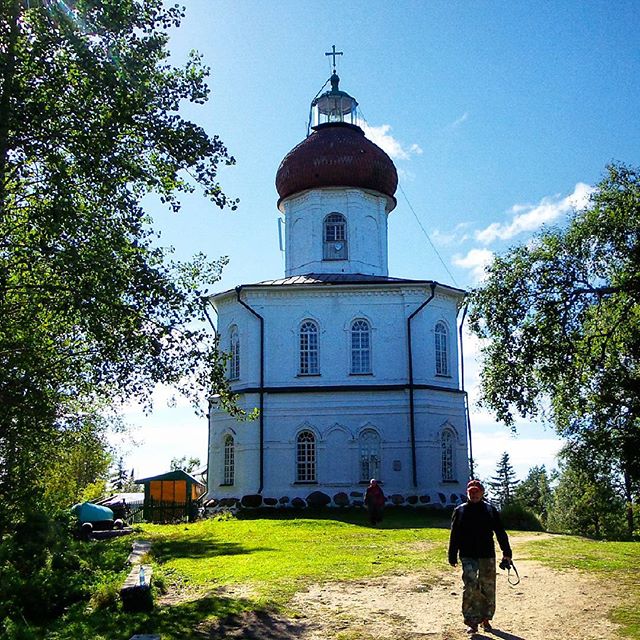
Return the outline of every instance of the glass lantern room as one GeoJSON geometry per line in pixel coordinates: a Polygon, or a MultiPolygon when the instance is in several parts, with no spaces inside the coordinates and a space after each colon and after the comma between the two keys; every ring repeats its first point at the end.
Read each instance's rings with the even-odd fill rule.
{"type": "Polygon", "coordinates": [[[358,125],[357,109],[358,103],[353,97],[338,89],[339,79],[338,75],[334,72],[330,79],[332,89],[315,98],[311,105],[312,113],[312,124],[314,127],[325,123],[344,122],[355,125],[358,125]]]}

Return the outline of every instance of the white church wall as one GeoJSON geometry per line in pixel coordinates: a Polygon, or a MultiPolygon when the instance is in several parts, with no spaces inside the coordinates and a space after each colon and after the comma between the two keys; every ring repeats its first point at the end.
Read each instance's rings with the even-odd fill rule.
{"type": "MultiPolygon", "coordinates": [[[[209,416],[208,497],[219,496],[241,497],[243,494],[256,492],[259,487],[259,420],[238,421],[220,408],[212,407],[209,416]],[[234,483],[230,485],[224,485],[224,438],[228,433],[234,437],[234,483]]],[[[259,404],[259,396],[255,394],[247,394],[239,397],[239,406],[249,412],[259,404]]]]}
{"type": "MultiPolygon", "coordinates": [[[[285,287],[275,290],[266,288],[244,289],[242,295],[246,303],[264,318],[265,342],[265,385],[317,385],[320,377],[322,384],[340,384],[401,383],[407,379],[407,319],[428,296],[428,290],[403,290],[399,288],[338,288],[320,287],[303,291],[285,287]],[[360,318],[367,320],[371,328],[371,374],[350,374],[351,342],[351,322],[360,318]],[[319,375],[299,375],[299,329],[304,320],[313,320],[319,328],[319,375]]],[[[457,299],[437,294],[435,299],[418,313],[412,321],[412,346],[414,377],[415,383],[439,385],[454,389],[459,385],[456,305],[457,299]],[[444,321],[448,330],[449,376],[436,376],[434,327],[438,321],[444,321]]],[[[220,333],[226,341],[231,325],[236,324],[240,335],[241,351],[240,383],[253,386],[259,383],[260,324],[256,317],[235,301],[219,307],[220,333]]]]}
{"type": "Polygon", "coordinates": [[[415,383],[434,384],[454,388],[459,387],[458,364],[458,333],[457,302],[458,298],[438,293],[437,288],[435,297],[412,321],[412,333],[415,338],[412,343],[414,374],[415,383]],[[435,336],[435,327],[438,322],[444,322],[448,332],[448,375],[438,375],[436,371],[435,336]]]}
{"type": "MultiPolygon", "coordinates": [[[[266,394],[264,417],[265,449],[264,494],[277,498],[284,496],[305,496],[317,489],[332,495],[339,491],[363,491],[367,479],[360,476],[360,436],[364,430],[374,430],[381,438],[379,476],[386,493],[403,495],[458,491],[466,480],[466,439],[464,433],[464,409],[461,395],[421,390],[415,394],[416,454],[418,487],[413,487],[408,408],[408,391],[369,391],[361,393],[300,393],[266,394]],[[316,439],[317,474],[315,483],[300,483],[296,481],[296,437],[302,430],[311,430],[316,439]],[[442,482],[440,432],[444,423],[460,434],[456,451],[456,474],[460,484],[442,482]]],[[[248,493],[255,493],[259,487],[258,466],[258,422],[237,424],[236,475],[237,481],[233,487],[215,486],[224,460],[223,437],[233,420],[215,415],[212,419],[211,442],[211,476],[210,495],[240,497],[248,493]]],[[[252,400],[257,403],[258,397],[252,393],[252,400]]]]}
{"type": "Polygon", "coordinates": [[[387,255],[387,227],[386,198],[358,189],[334,187],[310,190],[287,199],[282,203],[285,213],[285,237],[286,257],[285,276],[313,273],[356,273],[387,276],[388,272],[387,255]],[[330,213],[340,213],[346,218],[347,232],[348,257],[344,260],[325,260],[323,252],[324,246],[324,220],[330,213]]]}

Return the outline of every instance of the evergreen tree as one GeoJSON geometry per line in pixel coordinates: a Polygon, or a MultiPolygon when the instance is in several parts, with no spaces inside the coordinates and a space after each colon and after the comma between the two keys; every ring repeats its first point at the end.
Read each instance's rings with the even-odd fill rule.
{"type": "Polygon", "coordinates": [[[519,481],[515,479],[516,475],[510,461],[508,452],[504,452],[501,457],[497,465],[495,474],[488,483],[491,490],[491,496],[497,507],[502,508],[513,501],[515,489],[519,481]]]}
{"type": "Polygon", "coordinates": [[[123,492],[129,483],[129,475],[127,469],[125,469],[123,457],[121,455],[117,461],[115,469],[111,475],[111,489],[116,492],[123,492]]]}
{"type": "Polygon", "coordinates": [[[530,467],[527,477],[516,486],[513,494],[514,500],[537,515],[544,526],[546,526],[548,513],[553,497],[553,490],[550,483],[553,479],[547,471],[545,465],[530,467]]]}

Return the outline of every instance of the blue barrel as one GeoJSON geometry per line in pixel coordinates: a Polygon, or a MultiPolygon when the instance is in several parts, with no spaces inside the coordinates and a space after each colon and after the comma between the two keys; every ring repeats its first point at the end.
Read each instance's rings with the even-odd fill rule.
{"type": "Polygon", "coordinates": [[[110,508],[88,502],[78,503],[71,508],[72,513],[78,518],[80,525],[87,522],[92,523],[113,521],[114,517],[114,513],[110,508]]]}

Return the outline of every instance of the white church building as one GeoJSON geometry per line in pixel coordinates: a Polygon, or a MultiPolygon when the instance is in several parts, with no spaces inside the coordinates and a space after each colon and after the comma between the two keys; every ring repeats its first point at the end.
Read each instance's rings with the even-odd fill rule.
{"type": "Polygon", "coordinates": [[[458,327],[464,291],[435,281],[394,278],[388,275],[387,218],[396,205],[397,171],[389,156],[366,137],[357,123],[357,102],[341,89],[334,69],[330,89],[312,102],[313,124],[310,134],[286,155],[277,171],[278,207],[285,219],[285,277],[241,286],[212,296],[222,348],[230,354],[228,378],[243,410],[259,409],[259,417],[252,421],[238,421],[212,402],[209,415],[208,497],[229,505],[239,501],[246,506],[325,504],[336,505],[359,504],[370,478],[378,478],[388,499],[395,504],[444,505],[459,503],[469,476],[466,402],[460,379],[458,327]]]}

